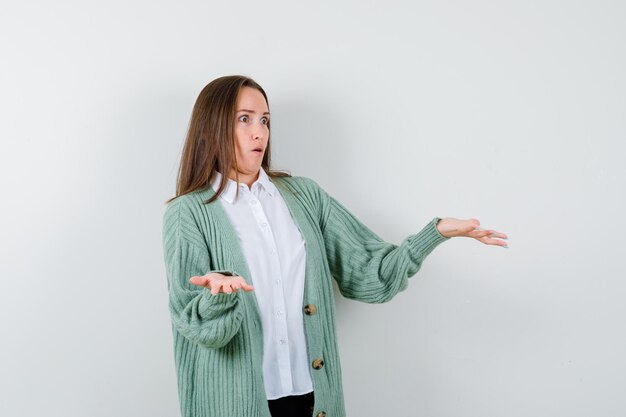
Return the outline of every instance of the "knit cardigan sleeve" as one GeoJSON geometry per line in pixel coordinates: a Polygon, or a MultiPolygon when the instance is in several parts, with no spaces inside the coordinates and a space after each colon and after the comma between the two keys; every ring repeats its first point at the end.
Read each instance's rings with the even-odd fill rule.
{"type": "Polygon", "coordinates": [[[203,239],[202,234],[193,220],[193,216],[182,200],[175,200],[167,206],[163,218],[163,243],[169,298],[169,308],[173,326],[178,332],[191,341],[208,348],[219,348],[225,346],[240,329],[244,313],[242,308],[239,292],[212,294],[209,289],[189,283],[191,276],[202,276],[215,271],[227,275],[240,275],[237,271],[221,269],[210,269],[209,249],[203,239]]]}
{"type": "Polygon", "coordinates": [[[405,238],[400,245],[386,242],[363,223],[334,198],[314,183],[317,187],[320,200],[321,229],[329,267],[342,295],[348,298],[370,303],[383,303],[389,301],[399,292],[407,288],[409,278],[417,273],[426,257],[440,244],[450,238],[442,235],[435,226],[440,217],[435,217],[420,231],[405,238]]]}

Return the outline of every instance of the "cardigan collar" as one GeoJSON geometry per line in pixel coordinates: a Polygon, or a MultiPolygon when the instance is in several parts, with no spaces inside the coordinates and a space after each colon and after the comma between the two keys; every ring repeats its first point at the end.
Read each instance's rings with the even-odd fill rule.
{"type": "MultiPolygon", "coordinates": [[[[258,179],[252,184],[252,188],[256,186],[261,186],[270,196],[274,197],[277,195],[278,191],[263,168],[260,167],[258,179]]],[[[224,200],[231,204],[234,203],[237,190],[237,183],[235,180],[228,178],[225,190],[221,195],[224,200]]],[[[214,179],[211,183],[213,190],[217,192],[222,177],[222,173],[216,170],[214,179]]],[[[240,183],[239,186],[244,190],[250,191],[246,183],[240,183]]]]}

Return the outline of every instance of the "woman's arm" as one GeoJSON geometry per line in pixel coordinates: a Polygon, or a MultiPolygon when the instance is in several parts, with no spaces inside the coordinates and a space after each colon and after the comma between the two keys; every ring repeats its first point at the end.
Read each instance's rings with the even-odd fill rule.
{"type": "Polygon", "coordinates": [[[235,275],[239,275],[236,271],[224,270],[210,270],[209,248],[200,246],[201,234],[182,202],[175,200],[166,209],[163,219],[163,236],[164,256],[167,276],[169,299],[169,309],[173,325],[183,336],[196,343],[211,348],[219,348],[225,346],[239,330],[243,319],[243,310],[239,292],[212,294],[209,288],[201,287],[190,282],[191,276],[201,276],[215,272],[235,275]]]}
{"type": "Polygon", "coordinates": [[[388,301],[408,286],[408,278],[416,274],[426,257],[440,244],[450,238],[441,235],[436,226],[439,217],[433,218],[422,230],[405,238],[399,246],[385,241],[372,231],[335,199],[318,186],[321,204],[321,227],[327,258],[332,275],[337,282],[341,293],[348,298],[370,303],[382,303],[388,301]]]}

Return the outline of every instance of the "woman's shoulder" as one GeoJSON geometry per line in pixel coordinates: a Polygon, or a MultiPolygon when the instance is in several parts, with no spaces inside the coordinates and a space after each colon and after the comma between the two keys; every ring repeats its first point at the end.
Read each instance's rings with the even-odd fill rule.
{"type": "Polygon", "coordinates": [[[200,213],[206,211],[207,207],[205,201],[209,199],[213,193],[212,189],[199,189],[179,196],[168,202],[165,207],[163,215],[165,222],[179,220],[183,217],[195,217],[200,213]]]}
{"type": "Polygon", "coordinates": [[[317,182],[310,177],[293,175],[292,176],[279,177],[275,179],[282,182],[296,192],[305,192],[306,194],[317,193],[321,188],[317,182]]]}

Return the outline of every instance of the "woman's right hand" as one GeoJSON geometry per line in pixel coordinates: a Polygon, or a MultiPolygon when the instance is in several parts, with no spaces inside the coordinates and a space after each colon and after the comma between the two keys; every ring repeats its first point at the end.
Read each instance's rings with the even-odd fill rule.
{"type": "Polygon", "coordinates": [[[237,292],[239,288],[247,291],[251,291],[254,289],[252,285],[247,284],[243,277],[239,276],[230,276],[219,273],[210,273],[203,276],[192,276],[190,279],[190,283],[210,289],[212,294],[218,294],[220,290],[224,293],[228,293],[237,292]]]}

